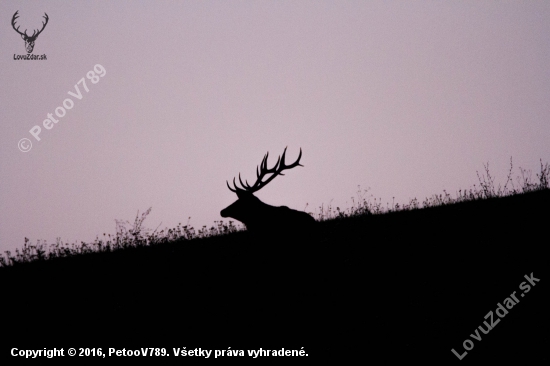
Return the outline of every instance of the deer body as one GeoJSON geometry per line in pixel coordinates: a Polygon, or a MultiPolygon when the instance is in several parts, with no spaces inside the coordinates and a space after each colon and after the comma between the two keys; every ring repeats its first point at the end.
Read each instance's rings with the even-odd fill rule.
{"type": "Polygon", "coordinates": [[[315,223],[315,219],[308,214],[304,212],[291,209],[286,206],[274,206],[266,204],[253,195],[249,194],[244,196],[220,212],[222,218],[231,217],[243,223],[249,231],[256,232],[267,232],[271,231],[270,229],[289,231],[295,231],[308,228],[315,223]]]}
{"type": "Polygon", "coordinates": [[[281,157],[279,158],[275,166],[269,170],[267,167],[268,152],[264,157],[259,170],[257,167],[257,181],[251,187],[246,180],[244,184],[239,173],[239,180],[243,188],[237,187],[234,178],[233,183],[234,188],[230,187],[227,181],[228,188],[238,196],[238,200],[220,212],[222,217],[231,217],[243,223],[249,231],[257,233],[264,233],[273,235],[283,233],[301,233],[308,232],[316,222],[314,218],[304,212],[291,209],[286,206],[274,206],[266,204],[252,194],[267,185],[267,184],[284,170],[299,166],[303,166],[299,162],[302,154],[301,149],[297,161],[290,165],[285,165],[285,161],[286,147],[281,157]],[[266,174],[272,174],[267,180],[263,181],[266,174]]]}

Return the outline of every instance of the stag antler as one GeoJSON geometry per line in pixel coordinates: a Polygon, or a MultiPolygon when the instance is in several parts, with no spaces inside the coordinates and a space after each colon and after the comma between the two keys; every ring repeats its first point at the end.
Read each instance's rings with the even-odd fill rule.
{"type": "Polygon", "coordinates": [[[19,25],[16,29],[15,24],[16,20],[19,16],[18,15],[18,11],[16,11],[12,18],[12,26],[16,32],[17,32],[21,35],[25,35],[26,37],[26,29],[24,34],[19,31],[19,25]]]}
{"type": "Polygon", "coordinates": [[[24,38],[32,39],[36,39],[41,32],[43,31],[49,20],[47,13],[44,14],[46,15],[42,17],[45,18],[45,22],[41,22],[43,23],[43,25],[42,29],[37,32],[37,30],[34,30],[32,36],[28,36],[26,32],[28,32],[26,28],[24,33],[23,33],[19,31],[19,25],[16,29],[16,25],[15,23],[17,18],[19,18],[18,14],[18,10],[16,12],[12,18],[12,26],[16,32],[17,32],[21,35],[26,37],[24,38]]]}
{"type": "Polygon", "coordinates": [[[32,38],[36,38],[44,29],[48,22],[49,18],[46,12],[44,17],[43,15],[43,18],[45,18],[45,22],[41,22],[43,23],[43,26],[41,30],[35,35],[34,32],[36,32],[36,30],[34,31],[32,36],[30,37],[32,38]]]}
{"type": "Polygon", "coordinates": [[[267,168],[267,161],[269,152],[266,153],[259,167],[257,167],[257,179],[254,185],[250,186],[247,181],[243,182],[239,172],[239,180],[242,188],[236,187],[235,178],[233,180],[234,189],[230,187],[228,182],[226,181],[228,187],[233,193],[244,192],[254,193],[264,187],[278,175],[284,176],[281,171],[293,168],[297,166],[304,166],[299,164],[302,154],[301,147],[299,155],[296,161],[289,165],[285,165],[285,156],[287,148],[286,146],[283,154],[278,159],[274,167],[270,169],[267,168]],[[272,174],[266,181],[262,181],[266,174],[272,174]]]}

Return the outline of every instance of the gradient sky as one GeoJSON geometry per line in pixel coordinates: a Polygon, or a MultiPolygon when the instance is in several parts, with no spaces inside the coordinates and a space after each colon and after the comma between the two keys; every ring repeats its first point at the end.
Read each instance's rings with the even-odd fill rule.
{"type": "Polygon", "coordinates": [[[478,182],[476,174],[488,162],[497,182],[505,181],[511,155],[515,165],[538,172],[540,159],[550,162],[550,2],[546,1],[58,1],[25,2],[4,0],[0,4],[0,252],[22,247],[25,237],[53,242],[58,237],[65,242],[93,241],[97,235],[115,232],[115,219],[133,220],[138,210],[153,209],[145,223],[148,228],[171,227],[188,221],[197,228],[220,219],[219,211],[237,199],[224,183],[240,173],[251,181],[264,154],[269,151],[273,161],[287,145],[289,162],[303,149],[302,165],[276,179],[256,195],[265,202],[318,213],[320,204],[349,207],[359,185],[384,202],[406,202],[415,197],[421,200],[445,189],[453,194],[478,182]],[[37,39],[33,54],[47,54],[47,61],[14,61],[14,55],[26,54],[23,40],[11,27],[11,17],[19,9],[21,30],[40,27],[45,11],[50,21],[37,39]],[[43,128],[38,142],[28,133],[68,98],[74,100],[74,107],[49,130],[43,128]],[[78,100],[67,93],[98,63],[106,69],[106,75],[78,100]],[[32,140],[32,150],[23,154],[17,147],[22,137],[32,140]]]}

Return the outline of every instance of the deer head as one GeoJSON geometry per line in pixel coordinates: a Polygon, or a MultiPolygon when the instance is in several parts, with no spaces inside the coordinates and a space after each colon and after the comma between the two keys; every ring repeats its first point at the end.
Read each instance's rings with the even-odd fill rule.
{"type": "MultiPolygon", "coordinates": [[[[295,213],[298,212],[285,207],[276,207],[265,204],[252,194],[265,186],[277,176],[282,175],[282,171],[303,165],[299,164],[302,154],[301,148],[297,161],[289,165],[285,164],[286,147],[283,153],[278,159],[277,162],[273,168],[268,169],[267,165],[268,153],[266,153],[259,167],[257,167],[257,179],[253,186],[249,185],[247,181],[243,182],[239,172],[239,181],[242,188],[237,187],[234,177],[233,182],[233,189],[226,180],[226,183],[229,189],[233,192],[237,194],[238,200],[220,212],[222,217],[230,217],[240,221],[250,230],[264,226],[270,221],[274,224],[281,224],[297,217],[295,213]],[[272,174],[264,181],[263,179],[269,174],[272,174]]],[[[314,221],[309,215],[302,213],[306,215],[314,221]]]]}
{"type": "Polygon", "coordinates": [[[32,53],[34,47],[35,41],[38,36],[44,29],[48,22],[49,18],[47,14],[47,13],[44,14],[45,22],[43,22],[43,26],[41,30],[34,30],[32,35],[31,36],[27,35],[27,30],[23,33],[19,31],[19,25],[16,29],[16,23],[15,25],[16,20],[19,16],[18,15],[18,11],[15,11],[17,12],[13,15],[12,22],[12,26],[16,32],[20,34],[22,38],[25,42],[25,45],[27,53],[32,53]]]}

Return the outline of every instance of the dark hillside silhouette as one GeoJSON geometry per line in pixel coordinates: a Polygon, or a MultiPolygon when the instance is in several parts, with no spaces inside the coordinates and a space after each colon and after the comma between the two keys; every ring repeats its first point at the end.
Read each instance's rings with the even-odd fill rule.
{"type": "Polygon", "coordinates": [[[276,261],[272,260],[274,248],[243,232],[201,239],[28,263],[0,269],[2,291],[2,328],[4,343],[39,348],[50,347],[194,347],[227,349],[306,348],[310,361],[337,357],[349,357],[356,360],[396,362],[417,361],[427,364],[451,364],[519,362],[523,364],[543,364],[547,361],[549,292],[547,227],[549,217],[550,189],[413,210],[335,219],[319,223],[316,243],[306,243],[310,256],[296,258],[292,248],[304,243],[290,241],[276,261]],[[483,322],[487,313],[492,311],[515,291],[520,300],[492,330],[478,341],[470,337],[483,322]],[[540,281],[520,298],[519,285],[531,274],[540,281]],[[461,361],[450,351],[464,352],[463,341],[471,339],[475,347],[461,361]]]}

